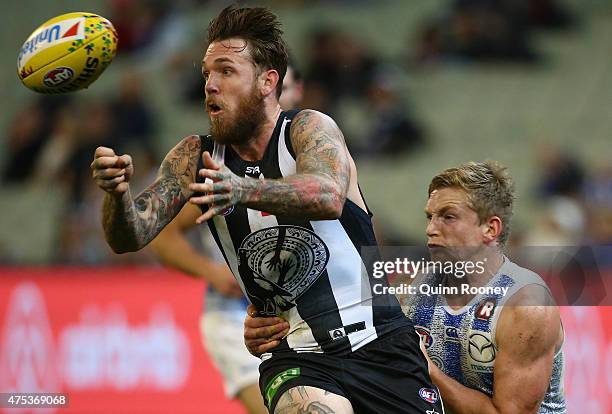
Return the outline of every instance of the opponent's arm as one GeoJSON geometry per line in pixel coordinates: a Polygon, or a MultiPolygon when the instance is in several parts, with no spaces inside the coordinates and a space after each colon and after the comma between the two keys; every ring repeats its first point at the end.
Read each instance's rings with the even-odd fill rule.
{"type": "Polygon", "coordinates": [[[311,219],[335,219],[341,216],[348,189],[350,174],[348,153],[342,133],[330,117],[313,110],[304,110],[293,119],[291,127],[291,141],[296,154],[296,174],[282,179],[256,179],[235,176],[227,167],[217,166],[206,154],[205,163],[206,169],[200,170],[200,176],[210,178],[215,182],[210,184],[192,184],[191,190],[209,194],[191,199],[192,203],[213,205],[197,222],[201,222],[207,220],[233,205],[242,205],[276,215],[288,215],[311,219]]]}
{"type": "Polygon", "coordinates": [[[432,363],[430,363],[430,376],[440,390],[445,405],[453,412],[461,414],[536,413],[549,385],[555,348],[559,336],[560,322],[558,310],[552,303],[538,302],[533,301],[533,292],[518,292],[503,309],[498,322],[496,337],[498,348],[494,369],[494,391],[492,397],[463,385],[446,375],[432,363]],[[520,303],[531,303],[527,307],[520,303]]]}
{"type": "Polygon", "coordinates": [[[225,263],[218,263],[210,259],[196,250],[186,237],[186,232],[196,225],[195,221],[201,213],[198,207],[187,203],[179,213],[160,233],[156,238],[151,241],[150,246],[157,257],[164,265],[177,269],[192,277],[206,280],[210,283],[222,294],[232,297],[241,297],[242,293],[238,284],[228,267],[225,263]]]}
{"type": "Polygon", "coordinates": [[[98,181],[103,169],[101,165],[103,157],[96,157],[91,165],[94,172],[94,177],[101,187],[107,191],[104,201],[102,215],[102,221],[107,242],[116,253],[121,253],[139,250],[151,241],[161,230],[178,212],[192,194],[189,184],[195,181],[195,176],[201,143],[199,137],[191,136],[184,139],[171,150],[162,162],[156,180],[135,198],[132,197],[127,180],[119,185],[125,184],[122,189],[118,186],[111,188],[105,187],[98,181]]]}

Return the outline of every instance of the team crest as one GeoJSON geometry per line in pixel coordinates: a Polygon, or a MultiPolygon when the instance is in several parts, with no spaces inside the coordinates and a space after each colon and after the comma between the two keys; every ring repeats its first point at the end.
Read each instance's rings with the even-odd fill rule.
{"type": "Polygon", "coordinates": [[[265,228],[249,234],[242,242],[238,250],[239,272],[249,296],[262,315],[276,315],[295,306],[295,300],[301,296],[318,278],[324,272],[329,259],[329,250],[320,237],[310,230],[302,227],[285,225],[265,228]]]}

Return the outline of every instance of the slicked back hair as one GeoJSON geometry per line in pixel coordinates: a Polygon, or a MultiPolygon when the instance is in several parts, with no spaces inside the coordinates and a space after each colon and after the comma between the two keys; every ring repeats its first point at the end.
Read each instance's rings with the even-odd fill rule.
{"type": "Polygon", "coordinates": [[[264,70],[275,69],[279,75],[279,79],[276,89],[277,100],[282,93],[282,83],[287,70],[288,54],[288,49],[282,37],[283,33],[281,24],[277,18],[269,9],[261,7],[240,7],[232,5],[222,10],[218,16],[211,21],[208,27],[208,44],[232,38],[240,38],[245,40],[254,64],[258,70],[264,70]]]}

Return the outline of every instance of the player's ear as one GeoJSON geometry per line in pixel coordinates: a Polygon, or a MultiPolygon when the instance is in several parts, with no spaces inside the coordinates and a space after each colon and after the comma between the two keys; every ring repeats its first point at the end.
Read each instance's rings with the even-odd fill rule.
{"type": "Polygon", "coordinates": [[[272,93],[276,93],[276,88],[279,81],[279,75],[277,71],[273,69],[269,69],[262,72],[260,77],[261,85],[261,90],[262,96],[266,96],[272,93]]]}
{"type": "Polygon", "coordinates": [[[483,237],[486,244],[490,244],[499,238],[503,229],[503,223],[500,217],[496,216],[492,216],[482,225],[483,237]]]}

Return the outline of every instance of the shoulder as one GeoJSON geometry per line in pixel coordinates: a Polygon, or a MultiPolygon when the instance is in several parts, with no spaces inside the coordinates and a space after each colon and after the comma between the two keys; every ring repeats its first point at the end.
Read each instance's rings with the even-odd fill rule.
{"type": "Polygon", "coordinates": [[[291,125],[291,129],[292,133],[298,133],[317,128],[338,128],[336,123],[330,116],[318,111],[309,109],[305,109],[298,112],[293,118],[291,125]]]}
{"type": "Polygon", "coordinates": [[[536,273],[529,269],[520,266],[515,263],[508,260],[508,263],[504,267],[505,273],[510,277],[517,283],[525,286],[531,284],[541,285],[545,285],[545,283],[541,277],[536,273]]]}
{"type": "Polygon", "coordinates": [[[548,289],[540,284],[529,284],[518,290],[504,305],[500,315],[496,332],[496,339],[500,350],[507,348],[527,355],[531,354],[536,355],[554,347],[559,336],[560,324],[560,314],[548,289]]]}
{"type": "Polygon", "coordinates": [[[329,116],[319,111],[308,109],[304,109],[297,113],[293,118],[291,125],[291,140],[294,148],[298,148],[302,147],[306,144],[313,142],[326,141],[344,141],[342,134],[334,120],[329,116]]]}

